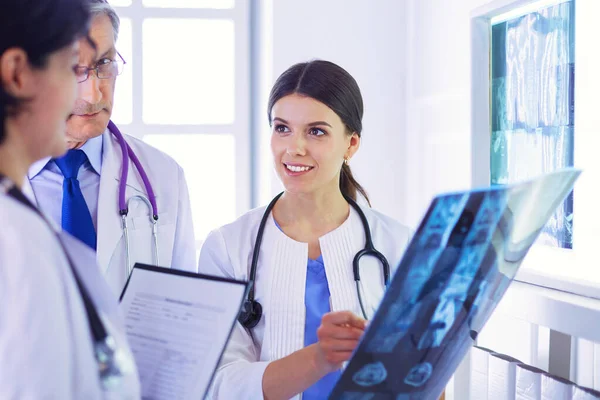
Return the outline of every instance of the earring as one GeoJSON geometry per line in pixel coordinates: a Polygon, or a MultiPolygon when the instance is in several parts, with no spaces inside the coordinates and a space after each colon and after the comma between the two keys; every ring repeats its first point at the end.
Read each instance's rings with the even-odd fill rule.
{"type": "Polygon", "coordinates": [[[346,157],[344,157],[344,162],[347,166],[349,163],[349,159],[346,157]]]}

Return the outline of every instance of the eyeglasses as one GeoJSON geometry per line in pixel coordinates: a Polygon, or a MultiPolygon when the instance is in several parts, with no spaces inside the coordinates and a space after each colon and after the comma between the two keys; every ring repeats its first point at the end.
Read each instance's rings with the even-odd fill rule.
{"type": "Polygon", "coordinates": [[[96,77],[99,79],[108,79],[113,78],[119,75],[123,72],[124,66],[126,63],[122,56],[117,52],[119,59],[115,60],[110,60],[104,59],[99,62],[106,61],[108,62],[100,63],[93,67],[80,66],[76,66],[74,69],[78,83],[82,83],[88,79],[90,75],[90,71],[95,71],[96,77]]]}

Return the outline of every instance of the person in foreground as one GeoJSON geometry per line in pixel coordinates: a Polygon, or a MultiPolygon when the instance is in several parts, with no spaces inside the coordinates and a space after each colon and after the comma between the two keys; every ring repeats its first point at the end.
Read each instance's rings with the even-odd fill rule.
{"type": "Polygon", "coordinates": [[[85,0],[4,0],[0,14],[0,218],[2,225],[0,237],[0,399],[136,399],[140,397],[138,376],[117,310],[118,305],[109,288],[95,283],[102,278],[95,264],[94,254],[73,238],[54,229],[22,192],[28,169],[33,162],[44,157],[60,157],[66,150],[66,121],[72,109],[76,94],[76,69],[80,39],[87,34],[90,13],[85,0]]]}
{"type": "Polygon", "coordinates": [[[364,331],[367,317],[371,317],[409,241],[410,233],[408,228],[371,208],[365,191],[352,175],[349,163],[360,147],[363,109],[361,92],[354,78],[339,66],[328,61],[317,60],[292,66],[279,77],[271,92],[268,107],[269,124],[272,128],[271,147],[275,168],[285,190],[267,206],[250,211],[234,222],[211,232],[204,243],[199,259],[199,272],[254,282],[214,379],[210,395],[214,399],[287,399],[291,398],[322,399],[327,397],[340,375],[343,363],[349,359],[364,331]],[[360,258],[360,284],[356,284],[353,262],[357,254],[368,246],[369,236],[377,252],[360,258]],[[360,193],[363,206],[355,203],[360,193]]]}

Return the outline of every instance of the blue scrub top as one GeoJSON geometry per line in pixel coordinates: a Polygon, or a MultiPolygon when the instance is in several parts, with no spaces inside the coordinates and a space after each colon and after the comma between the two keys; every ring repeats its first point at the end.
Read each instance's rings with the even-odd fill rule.
{"type": "MultiPolygon", "coordinates": [[[[317,330],[320,325],[323,315],[331,311],[329,302],[330,296],[327,279],[322,256],[320,256],[315,260],[308,258],[305,293],[305,298],[306,316],[305,321],[304,344],[305,347],[318,342],[317,330]]],[[[302,400],[322,399],[326,398],[330,393],[341,375],[341,369],[328,374],[321,379],[303,393],[302,400]]],[[[275,221],[276,226],[281,230],[279,224],[275,221]]]]}
{"type": "MultiPolygon", "coordinates": [[[[304,343],[305,347],[317,342],[317,330],[321,323],[321,320],[324,314],[330,311],[330,306],[329,302],[330,294],[326,277],[322,256],[319,256],[316,260],[308,259],[305,294],[306,317],[305,324],[304,343]]],[[[308,389],[303,394],[303,400],[322,399],[326,398],[330,393],[341,375],[341,370],[337,370],[325,376],[308,389]]]]}

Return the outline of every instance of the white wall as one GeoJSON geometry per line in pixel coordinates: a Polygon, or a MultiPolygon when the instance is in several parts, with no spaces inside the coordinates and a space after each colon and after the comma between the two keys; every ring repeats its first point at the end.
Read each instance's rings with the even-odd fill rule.
{"type": "Polygon", "coordinates": [[[487,0],[464,0],[458,1],[436,0],[407,0],[408,33],[407,37],[408,51],[407,130],[407,161],[411,171],[407,176],[405,192],[410,194],[406,203],[407,221],[412,224],[417,224],[432,196],[439,192],[471,187],[470,93],[471,89],[470,54],[470,14],[476,8],[488,2],[487,0]]]}
{"type": "MultiPolygon", "coordinates": [[[[409,195],[406,204],[407,222],[414,225],[418,223],[432,196],[440,192],[468,188],[472,185],[471,137],[471,13],[477,8],[487,4],[490,0],[463,0],[450,2],[446,0],[407,0],[408,23],[407,44],[408,48],[407,93],[406,101],[407,113],[406,143],[407,159],[410,171],[407,176],[405,190],[409,195]]],[[[494,315],[479,336],[478,344],[509,354],[522,360],[540,366],[530,338],[539,334],[527,321],[517,321],[508,316],[494,315]]]]}
{"type": "MultiPolygon", "coordinates": [[[[272,0],[272,77],[268,90],[278,75],[295,63],[316,58],[326,59],[339,64],[355,77],[362,91],[365,106],[362,147],[352,161],[351,166],[358,180],[366,188],[376,209],[403,221],[406,198],[404,183],[406,172],[405,124],[406,54],[406,2],[401,0],[272,0]]],[[[274,176],[270,188],[262,193],[260,201],[264,204],[280,187],[274,176]]],[[[258,113],[264,128],[267,124],[265,107],[261,106],[258,113]]],[[[263,144],[268,145],[268,129],[263,135],[263,144]]],[[[267,148],[263,147],[263,157],[270,157],[267,148]]],[[[263,164],[271,171],[271,163],[263,164]]]]}
{"type": "MultiPolygon", "coordinates": [[[[471,187],[470,118],[470,12],[490,0],[463,0],[455,2],[444,0],[302,0],[262,0],[272,12],[266,24],[270,26],[269,61],[269,79],[262,86],[267,92],[277,76],[294,63],[315,58],[327,59],[340,64],[356,78],[363,92],[365,111],[362,148],[352,163],[353,170],[371,196],[374,207],[414,227],[419,221],[432,197],[439,192],[471,187]]],[[[269,153],[264,104],[267,98],[264,93],[257,115],[263,131],[262,176],[271,172],[269,153]]],[[[271,179],[261,187],[260,203],[264,203],[281,188],[276,177],[271,173],[271,179]]]]}

